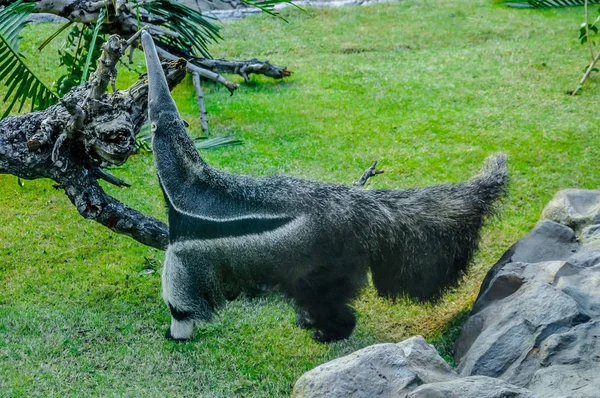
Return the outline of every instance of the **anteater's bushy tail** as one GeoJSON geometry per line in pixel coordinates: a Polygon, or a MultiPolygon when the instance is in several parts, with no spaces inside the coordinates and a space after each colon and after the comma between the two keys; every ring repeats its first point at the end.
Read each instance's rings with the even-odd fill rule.
{"type": "Polygon", "coordinates": [[[371,266],[374,285],[381,295],[394,297],[404,295],[419,300],[435,300],[449,287],[455,285],[468,266],[478,245],[480,231],[486,217],[494,213],[496,200],[505,194],[509,180],[505,154],[490,157],[480,174],[465,182],[457,184],[437,185],[405,191],[398,198],[397,204],[393,210],[395,217],[394,236],[401,237],[377,258],[372,261],[371,266]]]}
{"type": "Polygon", "coordinates": [[[481,205],[488,211],[492,210],[496,200],[505,194],[509,180],[509,176],[507,168],[507,158],[505,154],[500,154],[489,157],[479,175],[468,181],[466,184],[471,186],[473,190],[472,193],[475,199],[481,201],[481,205]]]}

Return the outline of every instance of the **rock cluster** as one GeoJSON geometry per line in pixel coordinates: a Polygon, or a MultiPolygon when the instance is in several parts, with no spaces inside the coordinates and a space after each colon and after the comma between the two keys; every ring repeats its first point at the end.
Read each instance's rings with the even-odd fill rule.
{"type": "Polygon", "coordinates": [[[396,396],[399,391],[408,391],[424,383],[434,383],[452,380],[459,376],[450,368],[433,347],[427,344],[423,337],[416,336],[397,344],[379,344],[368,347],[346,356],[324,364],[303,375],[296,383],[292,397],[318,397],[338,398],[354,396],[359,397],[387,397],[396,396]]]}
{"type": "Polygon", "coordinates": [[[423,337],[415,336],[397,344],[379,344],[368,347],[349,355],[324,364],[303,375],[295,384],[292,397],[297,398],[334,398],[357,397],[366,398],[379,397],[412,398],[502,398],[506,397],[521,398],[535,398],[533,394],[526,390],[510,384],[502,380],[484,376],[460,377],[438,354],[434,347],[426,343],[423,337]]]}
{"type": "Polygon", "coordinates": [[[449,368],[432,346],[428,345],[422,337],[417,336],[397,344],[381,344],[369,347],[320,366],[302,376],[294,386],[293,397],[385,397],[436,398],[440,397],[483,398],[509,397],[568,398],[600,398],[600,191],[566,190],[558,193],[544,210],[541,220],[532,231],[512,246],[490,270],[481,287],[479,296],[455,346],[456,370],[449,368]]]}
{"type": "Polygon", "coordinates": [[[530,390],[540,397],[561,397],[596,398],[600,396],[600,289],[600,191],[572,190],[560,191],[542,212],[542,219],[532,231],[512,246],[486,276],[479,296],[456,344],[455,357],[459,363],[457,370],[462,376],[483,375],[502,379],[530,390]]]}

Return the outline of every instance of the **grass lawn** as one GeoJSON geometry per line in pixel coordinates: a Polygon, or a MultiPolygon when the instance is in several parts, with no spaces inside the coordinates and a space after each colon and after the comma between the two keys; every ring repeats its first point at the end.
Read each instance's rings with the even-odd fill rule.
{"type": "MultiPolygon", "coordinates": [[[[499,152],[508,153],[512,186],[499,218],[486,227],[477,259],[462,284],[436,305],[421,305],[402,300],[392,303],[379,298],[369,287],[355,304],[359,326],[348,341],[325,345],[312,341],[308,332],[295,327],[292,308],[275,294],[257,299],[241,298],[229,304],[214,323],[198,326],[193,342],[178,345],[162,338],[171,317],[160,296],[160,270],[164,254],[81,218],[62,191],[54,189],[50,180],[25,181],[22,188],[14,176],[0,174],[0,396],[174,396],[243,397],[287,396],[297,377],[319,364],[374,343],[398,341],[420,333],[447,351],[454,333],[446,331],[470,308],[486,271],[505,250],[535,224],[544,205],[557,190],[570,187],[596,188],[600,182],[600,140],[597,109],[600,98],[600,76],[592,79],[577,98],[564,93],[575,88],[590,55],[587,48],[578,44],[577,35],[584,9],[518,10],[503,8],[488,0],[406,0],[396,3],[338,9],[284,10],[288,23],[263,15],[223,24],[224,43],[213,46],[213,56],[235,59],[257,57],[290,67],[294,76],[279,82],[255,76],[232,97],[223,86],[204,85],[212,134],[236,133],[246,144],[203,152],[210,164],[231,172],[259,175],[281,173],[344,184],[356,180],[375,158],[386,172],[370,181],[371,188],[408,187],[463,180],[476,173],[488,155],[499,152]]],[[[128,189],[105,187],[111,194],[132,206],[164,220],[164,205],[155,175],[152,155],[137,155],[113,173],[134,185],[128,189]]],[[[21,47],[34,69],[50,81],[58,76],[55,59],[60,39],[40,55],[35,49],[56,25],[29,26],[21,47]]],[[[176,99],[194,134],[199,134],[199,120],[190,79],[175,90],[176,99]]],[[[126,88],[137,76],[122,72],[118,85],[126,88]]],[[[136,62],[143,69],[141,55],[136,62]]]]}

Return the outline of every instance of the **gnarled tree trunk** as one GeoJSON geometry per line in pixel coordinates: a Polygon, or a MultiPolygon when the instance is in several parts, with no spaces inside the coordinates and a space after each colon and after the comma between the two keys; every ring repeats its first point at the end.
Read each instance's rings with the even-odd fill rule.
{"type": "MultiPolygon", "coordinates": [[[[114,66],[130,43],[113,34],[105,44],[98,68],[86,85],[74,88],[57,104],[43,111],[7,118],[0,121],[0,173],[14,175],[24,179],[50,178],[58,183],[83,217],[94,220],[116,232],[127,235],[146,245],[165,250],[168,242],[168,228],[164,223],[127,206],[105,193],[97,179],[102,179],[118,186],[128,185],[102,169],[107,166],[124,163],[137,149],[135,137],[147,117],[147,83],[143,76],[127,90],[106,93],[107,86],[116,73],[114,66]]],[[[171,89],[185,78],[186,60],[175,60],[163,64],[168,83],[171,89]]]]}

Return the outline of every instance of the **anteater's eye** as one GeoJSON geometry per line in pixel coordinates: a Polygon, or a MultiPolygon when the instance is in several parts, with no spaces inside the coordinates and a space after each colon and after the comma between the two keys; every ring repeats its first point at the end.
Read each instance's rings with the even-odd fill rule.
{"type": "Polygon", "coordinates": [[[154,132],[157,130],[157,126],[155,122],[152,122],[151,125],[151,131],[154,132]]]}

